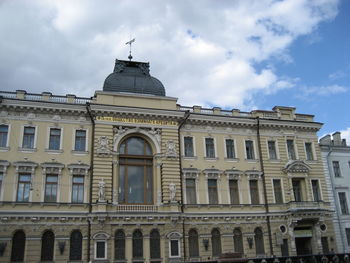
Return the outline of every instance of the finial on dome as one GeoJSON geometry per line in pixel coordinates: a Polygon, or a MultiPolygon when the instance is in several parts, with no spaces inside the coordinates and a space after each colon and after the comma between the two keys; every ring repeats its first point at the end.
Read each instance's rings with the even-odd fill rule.
{"type": "Polygon", "coordinates": [[[125,43],[127,46],[128,44],[130,48],[129,49],[129,54],[128,59],[131,61],[133,57],[132,58],[131,51],[131,46],[134,41],[135,43],[135,38],[133,38],[133,39],[125,43]]]}

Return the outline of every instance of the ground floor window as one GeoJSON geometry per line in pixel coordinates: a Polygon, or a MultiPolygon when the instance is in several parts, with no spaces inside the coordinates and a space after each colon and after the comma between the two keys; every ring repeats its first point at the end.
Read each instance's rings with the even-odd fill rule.
{"type": "Polygon", "coordinates": [[[106,241],[104,240],[100,240],[95,242],[95,259],[106,259],[107,257],[107,248],[106,241]]]}
{"type": "Polygon", "coordinates": [[[26,238],[25,233],[21,230],[19,230],[15,232],[12,238],[12,243],[11,258],[11,262],[22,262],[24,261],[25,243],[26,238]]]}

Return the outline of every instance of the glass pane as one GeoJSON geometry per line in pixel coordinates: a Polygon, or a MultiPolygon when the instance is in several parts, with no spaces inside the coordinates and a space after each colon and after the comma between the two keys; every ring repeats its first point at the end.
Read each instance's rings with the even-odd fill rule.
{"type": "Polygon", "coordinates": [[[82,235],[80,231],[76,230],[77,231],[73,231],[70,238],[70,254],[69,259],[72,260],[81,260],[82,258],[82,235]]]}
{"type": "Polygon", "coordinates": [[[145,191],[144,178],[144,167],[136,166],[128,166],[127,170],[128,172],[128,203],[144,203],[144,195],[145,191]]]}
{"type": "Polygon", "coordinates": [[[31,175],[20,175],[20,181],[23,182],[30,182],[31,178],[31,175]]]}
{"type": "Polygon", "coordinates": [[[153,190],[152,169],[154,168],[150,167],[146,167],[147,171],[146,192],[147,190],[147,203],[152,203],[153,199],[153,190]]]}
{"type": "Polygon", "coordinates": [[[142,138],[132,137],[133,138],[129,138],[127,142],[127,154],[132,155],[145,155],[145,153],[144,146],[145,142],[142,138]]]}
{"type": "Polygon", "coordinates": [[[84,177],[82,176],[74,176],[73,179],[73,183],[82,183],[83,185],[84,181],[84,177]]]}
{"type": "Polygon", "coordinates": [[[103,241],[97,241],[96,244],[96,258],[105,258],[105,242],[103,241]]]}
{"type": "Polygon", "coordinates": [[[119,153],[121,154],[125,154],[125,152],[126,146],[124,141],[123,144],[122,142],[119,149],[119,153]]]}
{"type": "Polygon", "coordinates": [[[184,142],[185,152],[185,156],[188,157],[192,157],[194,156],[193,145],[193,138],[191,137],[184,137],[184,142]]]}
{"type": "Polygon", "coordinates": [[[51,176],[47,176],[47,180],[46,181],[48,182],[57,183],[58,177],[58,176],[51,175],[53,176],[49,175],[51,176]]]}
{"type": "Polygon", "coordinates": [[[178,240],[170,240],[171,246],[171,256],[177,256],[179,255],[178,240]]]}
{"type": "Polygon", "coordinates": [[[125,202],[125,186],[126,188],[125,181],[125,176],[126,166],[122,165],[120,165],[119,170],[119,196],[118,200],[121,202],[125,202]]]}

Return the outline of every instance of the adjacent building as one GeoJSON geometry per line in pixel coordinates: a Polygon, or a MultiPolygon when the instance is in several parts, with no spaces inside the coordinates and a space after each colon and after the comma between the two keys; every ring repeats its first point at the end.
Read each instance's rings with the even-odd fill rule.
{"type": "Polygon", "coordinates": [[[346,144],[346,139],[341,139],[341,132],[335,132],[334,134],[325,136],[320,139],[319,143],[322,153],[323,162],[324,162],[326,181],[329,188],[331,202],[336,211],[334,214],[333,219],[335,230],[335,236],[339,251],[346,253],[350,252],[350,218],[348,202],[350,195],[350,146],[346,144]]]}
{"type": "Polygon", "coordinates": [[[204,261],[216,259],[223,253],[235,251],[246,257],[283,256],[326,252],[336,248],[329,194],[316,133],[322,124],[314,121],[313,115],[296,113],[296,108],[276,106],[270,111],[257,110],[249,112],[216,108],[209,109],[198,106],[186,107],[177,104],[177,99],[166,95],[163,84],[149,74],[149,63],[116,60],[114,71],[106,78],[102,91],[96,91],[92,98],[81,98],[73,95],[57,96],[47,92],[31,94],[21,90],[14,92],[1,92],[0,115],[0,169],[1,173],[0,204],[0,262],[47,262],[161,262],[204,261]]]}

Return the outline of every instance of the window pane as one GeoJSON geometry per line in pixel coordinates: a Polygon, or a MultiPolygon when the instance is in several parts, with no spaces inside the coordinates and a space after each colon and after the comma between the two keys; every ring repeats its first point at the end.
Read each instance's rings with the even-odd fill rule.
{"type": "Polygon", "coordinates": [[[348,246],[350,246],[350,228],[346,228],[345,231],[346,229],[346,235],[348,246]]]}
{"type": "Polygon", "coordinates": [[[213,138],[212,138],[205,138],[206,148],[206,157],[211,158],[215,158],[214,140],[213,138]]]}
{"type": "Polygon", "coordinates": [[[127,194],[129,203],[144,203],[145,184],[144,179],[144,167],[136,166],[129,166],[127,167],[128,175],[128,192],[127,194]]]}
{"type": "Polygon", "coordinates": [[[196,190],[195,179],[186,179],[186,194],[187,204],[196,204],[196,190]]]}
{"type": "Polygon", "coordinates": [[[321,201],[321,197],[320,192],[319,184],[318,180],[312,180],[312,186],[314,201],[319,202],[317,201],[321,201]]]}
{"type": "Polygon", "coordinates": [[[125,259],[125,235],[123,231],[122,230],[118,230],[116,233],[115,238],[115,259],[117,260],[121,260],[125,259]]]}
{"type": "Polygon", "coordinates": [[[189,231],[189,236],[188,240],[189,244],[189,253],[190,257],[198,257],[199,255],[198,235],[197,231],[193,229],[189,231]]]}
{"type": "Polygon", "coordinates": [[[158,231],[159,230],[152,230],[150,236],[150,258],[153,259],[159,259],[161,258],[160,249],[160,235],[158,231]]]}
{"type": "Polygon", "coordinates": [[[6,125],[0,125],[0,147],[6,147],[7,145],[8,130],[8,126],[6,125]]]}
{"type": "Polygon", "coordinates": [[[258,181],[256,180],[250,180],[249,182],[250,188],[251,200],[251,204],[259,204],[259,196],[258,185],[258,181]]]}
{"type": "Polygon", "coordinates": [[[265,254],[264,248],[264,244],[263,233],[261,229],[260,228],[256,228],[254,232],[255,236],[254,236],[256,248],[256,255],[261,255],[265,254]]]}
{"type": "Polygon", "coordinates": [[[34,142],[35,128],[33,127],[24,127],[23,142],[22,146],[23,148],[27,148],[31,149],[34,148],[34,142]]]}
{"type": "Polygon", "coordinates": [[[31,175],[25,174],[19,174],[18,183],[17,197],[17,201],[23,202],[27,202],[29,201],[30,187],[31,175]]]}
{"type": "Polygon", "coordinates": [[[82,235],[80,231],[78,230],[76,230],[72,232],[70,238],[70,254],[69,259],[72,260],[81,260],[82,258],[82,235]]]}
{"type": "Polygon", "coordinates": [[[295,150],[294,145],[294,141],[292,140],[287,140],[287,145],[288,155],[289,159],[294,160],[296,160],[295,150]]]}
{"type": "Polygon", "coordinates": [[[333,161],[332,164],[333,162],[333,166],[334,176],[337,177],[341,177],[341,175],[339,161],[333,161]]]}
{"type": "Polygon", "coordinates": [[[241,253],[242,254],[244,253],[243,244],[243,240],[242,233],[240,229],[235,229],[234,232],[234,251],[237,252],[241,253]]]}
{"type": "Polygon", "coordinates": [[[41,260],[42,261],[51,261],[53,260],[54,250],[54,240],[55,238],[53,232],[49,231],[45,231],[42,237],[41,260]]]}
{"type": "Polygon", "coordinates": [[[138,230],[135,230],[133,234],[133,241],[132,239],[133,247],[133,258],[135,259],[139,259],[143,258],[143,237],[142,233],[138,230]]]}
{"type": "Polygon", "coordinates": [[[127,154],[132,155],[145,155],[145,141],[141,138],[133,137],[129,139],[128,138],[127,145],[127,154]]]}
{"type": "Polygon", "coordinates": [[[230,194],[231,204],[239,204],[239,198],[238,181],[236,180],[229,180],[229,188],[230,194]]]}
{"type": "Polygon", "coordinates": [[[275,202],[278,203],[283,203],[282,190],[281,184],[281,180],[279,179],[273,179],[274,192],[275,196],[275,202]]]}
{"type": "Polygon", "coordinates": [[[346,197],[346,193],[344,192],[339,192],[338,194],[339,198],[340,206],[342,214],[349,214],[348,206],[346,197]]]}
{"type": "Polygon", "coordinates": [[[76,130],[75,143],[75,151],[86,151],[86,131],[84,130],[76,130]]]}
{"type": "Polygon", "coordinates": [[[221,239],[219,230],[215,229],[213,229],[211,234],[212,234],[211,240],[212,242],[212,255],[213,257],[217,257],[220,256],[221,252],[221,239]]]}
{"type": "Polygon", "coordinates": [[[246,147],[246,158],[249,159],[255,159],[254,153],[254,149],[253,142],[254,141],[249,140],[245,141],[246,147]]]}
{"type": "Polygon", "coordinates": [[[294,197],[296,202],[301,202],[303,199],[302,195],[301,182],[300,180],[292,180],[293,191],[294,197]]]}
{"type": "Polygon", "coordinates": [[[179,256],[178,240],[170,240],[171,248],[171,256],[179,256]]]}
{"type": "Polygon", "coordinates": [[[218,204],[218,199],[217,184],[217,180],[215,179],[208,179],[208,190],[209,204],[218,204]]]}
{"type": "Polygon", "coordinates": [[[193,157],[194,155],[193,142],[193,138],[191,137],[184,137],[184,141],[185,155],[187,157],[193,157]]]}
{"type": "Polygon", "coordinates": [[[306,157],[307,160],[314,160],[313,156],[312,145],[311,143],[305,143],[306,157]]]}
{"type": "Polygon", "coordinates": [[[49,147],[50,150],[59,150],[60,148],[60,144],[61,130],[59,129],[50,129],[49,147]]]}
{"type": "Polygon", "coordinates": [[[21,230],[18,231],[17,230],[13,236],[12,241],[11,260],[11,262],[24,262],[25,244],[26,237],[24,232],[21,230]]]}
{"type": "Polygon", "coordinates": [[[106,247],[105,241],[97,241],[96,244],[96,258],[102,258],[102,259],[106,257],[105,254],[105,245],[106,247]]]}
{"type": "Polygon", "coordinates": [[[268,145],[269,155],[270,159],[277,159],[276,149],[275,142],[276,141],[268,141],[268,145]]]}
{"type": "Polygon", "coordinates": [[[232,139],[226,139],[226,154],[228,159],[232,159],[235,158],[234,142],[232,139]]]}
{"type": "Polygon", "coordinates": [[[82,176],[73,176],[72,193],[72,202],[75,203],[83,203],[84,201],[84,177],[82,176]]]}

